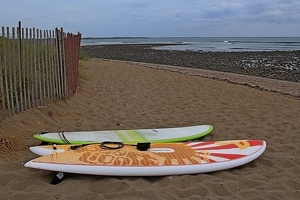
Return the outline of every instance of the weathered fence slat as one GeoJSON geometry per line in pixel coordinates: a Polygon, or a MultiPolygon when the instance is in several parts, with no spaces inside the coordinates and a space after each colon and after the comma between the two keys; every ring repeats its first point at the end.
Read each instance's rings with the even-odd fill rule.
{"type": "Polygon", "coordinates": [[[23,57],[26,58],[26,62],[24,70],[25,70],[24,82],[25,86],[25,93],[27,93],[27,101],[25,106],[25,110],[26,109],[30,108],[31,101],[30,100],[30,70],[29,72],[30,68],[29,65],[30,65],[29,48],[30,36],[29,38],[28,28],[26,28],[25,31],[25,37],[26,45],[27,46],[23,45],[26,56],[23,57]]]}
{"type": "Polygon", "coordinates": [[[31,50],[29,52],[30,62],[31,64],[29,72],[30,76],[30,86],[31,98],[31,102],[30,107],[33,107],[35,105],[34,96],[35,98],[34,87],[34,70],[35,62],[36,62],[34,58],[35,53],[34,44],[35,43],[34,38],[34,32],[33,34],[34,29],[35,28],[31,29],[30,30],[30,44],[31,44],[30,48],[31,50]]]}
{"type": "MultiPolygon", "coordinates": [[[[9,38],[9,29],[7,28],[7,33],[6,37],[4,32],[3,35],[4,35],[3,42],[3,49],[4,55],[3,53],[4,63],[4,70],[5,76],[4,74],[5,82],[6,96],[7,104],[8,116],[11,116],[11,106],[9,93],[9,89],[8,74],[9,58],[9,53],[8,55],[4,52],[9,52],[6,50],[10,48],[8,48],[6,43],[7,43],[5,38],[7,37],[9,38]]],[[[4,26],[2,30],[6,30],[4,28],[4,26]]],[[[4,97],[1,99],[5,99],[4,97]]]]}
{"type": "Polygon", "coordinates": [[[50,58],[49,56],[50,67],[51,65],[50,74],[51,74],[50,79],[51,88],[50,92],[51,96],[51,99],[57,94],[55,88],[56,90],[55,83],[56,83],[55,78],[55,68],[54,70],[56,57],[57,54],[54,53],[55,45],[54,31],[49,31],[49,33],[50,41],[52,45],[50,47],[50,52],[52,52],[50,58]]]}
{"type": "Polygon", "coordinates": [[[6,74],[6,61],[5,56],[6,58],[4,51],[5,53],[5,39],[4,32],[5,34],[5,29],[6,28],[2,27],[2,39],[3,49],[3,53],[0,54],[1,57],[0,64],[3,63],[4,63],[2,68],[0,70],[0,83],[1,95],[2,107],[3,113],[0,113],[1,114],[3,115],[1,116],[0,117],[1,120],[3,118],[1,117],[5,115],[6,105],[5,107],[6,98],[5,100],[5,95],[4,90],[5,92],[4,83],[4,78],[6,74]],[[4,71],[4,75],[3,73],[4,71]]]}
{"type": "MultiPolygon", "coordinates": [[[[24,28],[21,28],[20,42],[21,44],[21,55],[20,53],[21,59],[20,58],[21,63],[22,79],[22,89],[24,97],[24,103],[22,105],[24,108],[23,107],[22,112],[27,109],[28,100],[27,97],[26,77],[27,61],[25,45],[25,36],[24,38],[25,31],[24,33],[24,28]]],[[[22,26],[20,25],[19,25],[20,27],[22,26]]]]}
{"type": "Polygon", "coordinates": [[[49,68],[51,69],[52,65],[51,67],[50,62],[49,56],[50,52],[49,49],[51,44],[49,42],[49,38],[48,31],[44,31],[44,39],[46,47],[45,56],[45,73],[46,75],[45,79],[46,77],[45,86],[47,87],[47,91],[45,95],[46,95],[48,103],[49,101],[50,103],[50,88],[51,90],[50,78],[51,76],[49,68]]]}
{"type": "MultiPolygon", "coordinates": [[[[8,57],[8,62],[9,66],[12,66],[10,67],[9,68],[9,91],[11,98],[11,104],[12,112],[15,112],[15,107],[14,98],[13,89],[14,85],[13,80],[14,67],[15,69],[14,63],[12,59],[12,55],[10,53],[8,57]]],[[[12,53],[14,53],[14,44],[13,46],[14,39],[12,35],[12,41],[13,42],[8,42],[8,49],[12,49],[12,53]]],[[[14,27],[12,30],[12,34],[14,33],[14,27]]],[[[9,32],[7,32],[8,34],[9,37],[9,32]]]]}

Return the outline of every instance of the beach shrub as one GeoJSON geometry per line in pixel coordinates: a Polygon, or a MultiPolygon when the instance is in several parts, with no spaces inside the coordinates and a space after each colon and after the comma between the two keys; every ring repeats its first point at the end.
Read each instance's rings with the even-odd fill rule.
{"type": "Polygon", "coordinates": [[[3,157],[7,159],[7,160],[11,160],[9,158],[17,154],[17,150],[24,149],[25,147],[25,146],[21,141],[19,138],[13,136],[1,135],[0,136],[0,157],[3,157]]]}

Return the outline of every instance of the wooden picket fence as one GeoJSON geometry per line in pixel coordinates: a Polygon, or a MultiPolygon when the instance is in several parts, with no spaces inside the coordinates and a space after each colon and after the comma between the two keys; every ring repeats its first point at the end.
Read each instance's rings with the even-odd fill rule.
{"type": "Polygon", "coordinates": [[[69,33],[64,33],[63,28],[52,30],[41,30],[34,28],[22,28],[20,22],[17,28],[2,27],[2,34],[0,38],[0,120],[25,111],[30,108],[47,104],[55,99],[68,98],[72,97],[76,93],[78,78],[78,67],[81,36],[80,32],[76,35],[69,33]]]}

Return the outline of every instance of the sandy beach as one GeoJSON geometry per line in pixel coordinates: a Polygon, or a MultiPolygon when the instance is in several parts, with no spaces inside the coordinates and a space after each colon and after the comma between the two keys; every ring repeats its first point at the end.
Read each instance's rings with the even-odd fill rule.
{"type": "Polygon", "coordinates": [[[80,61],[80,84],[76,95],[70,99],[66,99],[28,110],[21,114],[13,116],[0,122],[0,135],[10,137],[17,145],[6,152],[2,145],[0,163],[0,199],[20,199],[27,200],[42,199],[46,200],[58,199],[62,200],[69,199],[225,199],[300,199],[300,145],[300,103],[299,94],[300,83],[214,71],[147,64],[98,59],[92,59],[88,61],[80,61]],[[103,130],[120,129],[155,128],[198,125],[200,124],[210,124],[214,126],[213,132],[202,139],[203,141],[216,140],[247,139],[261,139],[267,141],[267,148],[264,154],[255,161],[237,168],[204,174],[157,177],[110,177],[70,174],[58,185],[50,185],[54,172],[24,168],[24,163],[36,157],[27,147],[41,144],[33,138],[33,134],[40,132],[103,130]]]}

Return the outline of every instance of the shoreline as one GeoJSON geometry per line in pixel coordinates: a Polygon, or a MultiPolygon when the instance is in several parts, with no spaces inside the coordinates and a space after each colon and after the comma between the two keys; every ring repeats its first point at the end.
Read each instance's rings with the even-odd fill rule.
{"type": "Polygon", "coordinates": [[[260,51],[238,52],[215,52],[193,51],[180,51],[162,50],[154,49],[154,47],[161,46],[165,46],[170,44],[117,44],[113,45],[93,45],[81,46],[81,49],[91,57],[95,58],[117,60],[126,61],[148,63],[166,65],[176,66],[225,72],[246,75],[275,79],[294,82],[300,82],[300,51],[260,51]]]}

